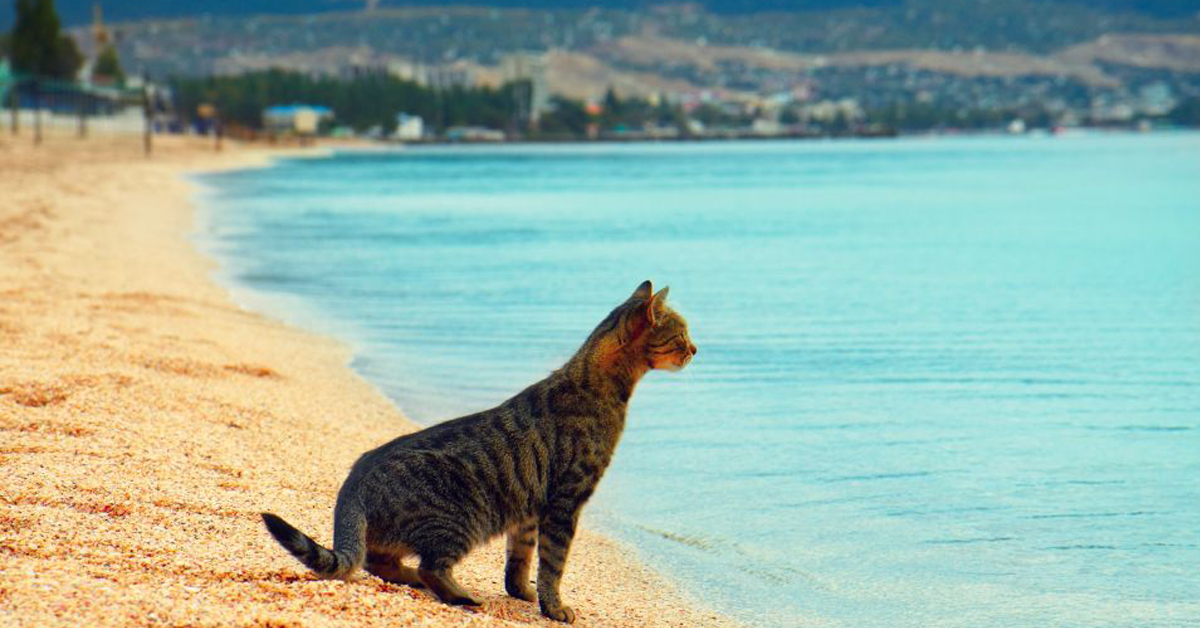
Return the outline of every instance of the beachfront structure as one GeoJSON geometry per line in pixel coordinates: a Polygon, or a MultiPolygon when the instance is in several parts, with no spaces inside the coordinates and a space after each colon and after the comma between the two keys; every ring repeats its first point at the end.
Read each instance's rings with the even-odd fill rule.
{"type": "Polygon", "coordinates": [[[447,90],[459,87],[470,87],[476,85],[476,76],[472,68],[462,64],[453,64],[440,66],[425,67],[424,76],[427,86],[441,90],[447,90]]]}
{"type": "Polygon", "coordinates": [[[289,105],[279,105],[268,107],[263,111],[262,117],[264,128],[271,133],[284,134],[312,135],[316,133],[320,123],[325,120],[332,120],[334,113],[330,108],[317,105],[293,104],[289,105]]]}
{"type": "Polygon", "coordinates": [[[448,141],[457,142],[498,142],[506,139],[503,131],[489,128],[474,126],[455,126],[447,129],[445,134],[448,141]]]}
{"type": "Polygon", "coordinates": [[[404,113],[397,114],[397,125],[393,137],[402,141],[421,141],[424,137],[424,126],[422,117],[415,115],[404,113]]]}
{"type": "Polygon", "coordinates": [[[518,105],[520,119],[536,124],[540,118],[550,107],[550,94],[547,77],[548,65],[544,56],[539,54],[523,52],[508,55],[503,58],[501,65],[504,82],[528,81],[530,85],[530,94],[521,94],[522,100],[518,105]]]}

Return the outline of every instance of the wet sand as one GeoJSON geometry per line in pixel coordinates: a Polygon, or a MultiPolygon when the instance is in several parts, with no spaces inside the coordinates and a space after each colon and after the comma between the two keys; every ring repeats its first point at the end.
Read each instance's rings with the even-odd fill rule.
{"type": "MultiPolygon", "coordinates": [[[[443,606],[424,592],[365,576],[354,582],[318,581],[268,537],[257,513],[270,509],[328,546],[335,494],[351,463],[362,452],[416,427],[374,388],[349,370],[347,347],[241,309],[209,278],[215,266],[190,246],[195,188],[182,177],[187,172],[265,164],[270,153],[229,144],[218,154],[204,141],[158,137],[152,160],[144,158],[138,137],[54,138],[36,149],[26,137],[0,137],[0,484],[0,626],[487,626],[535,623],[561,625],[540,618],[536,605],[507,598],[502,585],[503,541],[478,549],[455,571],[462,583],[485,602],[477,611],[443,606]]],[[[633,559],[632,549],[585,529],[575,543],[561,590],[584,626],[718,626],[731,622],[701,607],[633,559]]]]}

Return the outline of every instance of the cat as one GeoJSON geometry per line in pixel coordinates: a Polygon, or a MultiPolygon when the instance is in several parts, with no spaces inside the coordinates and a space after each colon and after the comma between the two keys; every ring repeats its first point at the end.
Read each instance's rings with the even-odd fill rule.
{"type": "Polygon", "coordinates": [[[443,602],[456,605],[479,605],[452,577],[452,567],[475,546],[501,533],[508,535],[504,585],[509,596],[538,603],[543,616],[572,624],[576,614],[560,600],[559,584],[583,504],[589,499],[611,459],[624,426],[628,402],[640,378],[652,369],[679,370],[687,366],[697,352],[684,319],[666,305],[667,287],[655,294],[647,280],[596,327],[566,365],[492,409],[452,420],[400,437],[359,457],[338,494],[334,515],[334,550],[324,548],[274,514],[261,513],[268,531],[283,547],[321,577],[346,579],[361,567],[387,581],[426,587],[443,602]],[[529,580],[534,547],[538,550],[536,597],[529,580]],[[419,567],[401,565],[403,556],[419,555],[419,567]]]}

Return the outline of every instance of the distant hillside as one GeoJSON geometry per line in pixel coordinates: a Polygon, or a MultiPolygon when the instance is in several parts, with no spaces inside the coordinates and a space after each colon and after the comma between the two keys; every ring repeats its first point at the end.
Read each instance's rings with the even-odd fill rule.
{"type": "MultiPolygon", "coordinates": [[[[256,2],[159,0],[147,4],[108,0],[105,16],[121,44],[123,59],[145,63],[138,70],[194,74],[212,71],[216,60],[231,53],[274,56],[325,49],[350,48],[407,58],[421,63],[437,64],[460,60],[492,66],[508,51],[582,50],[620,37],[653,33],[702,45],[743,46],[809,54],[841,53],[865,50],[928,49],[951,51],[985,50],[1046,54],[1111,34],[1200,34],[1200,14],[1166,19],[1143,12],[1113,12],[1091,4],[1134,5],[1138,0],[871,0],[755,0],[759,7],[788,7],[790,11],[714,13],[695,4],[660,5],[643,10],[619,9],[613,5],[635,5],[639,0],[609,1],[604,9],[562,8],[595,0],[559,0],[555,9],[525,9],[453,5],[363,10],[360,0],[260,0],[256,2]],[[148,5],[162,11],[203,6],[217,14],[200,18],[121,20],[117,9],[140,10],[148,5]],[[316,13],[240,17],[219,12],[270,10],[327,9],[316,13]]],[[[731,10],[750,0],[707,0],[716,7],[731,10]]],[[[84,10],[85,0],[59,0],[64,9],[84,10]]],[[[519,4],[518,0],[490,0],[495,4],[519,4]]],[[[86,34],[81,24],[75,32],[86,34]]]]}
{"type": "MultiPolygon", "coordinates": [[[[201,3],[190,0],[103,0],[102,6],[106,19],[120,21],[208,16],[296,15],[355,10],[366,5],[365,0],[207,0],[201,3]]],[[[701,0],[692,3],[714,13],[729,15],[771,12],[807,12],[894,9],[906,5],[905,0],[701,0]]],[[[477,0],[459,3],[412,0],[379,0],[378,7],[440,6],[451,5],[549,10],[600,7],[618,10],[642,10],[656,5],[669,4],[658,0],[477,0]]],[[[1073,5],[1100,12],[1123,13],[1169,19],[1193,16],[1200,12],[1200,3],[1195,0],[1030,0],[1053,9],[1057,5],[1073,5]]],[[[65,25],[79,25],[91,20],[93,0],[58,0],[56,4],[65,25]]],[[[942,0],[941,4],[949,8],[958,5],[957,10],[988,12],[989,0],[942,0]]],[[[0,0],[0,28],[10,28],[13,18],[15,0],[0,0]]]]}
{"type": "MultiPolygon", "coordinates": [[[[279,67],[312,75],[349,76],[384,72],[437,84],[474,83],[499,84],[507,74],[506,57],[513,53],[541,53],[549,90],[581,99],[598,99],[610,85],[623,94],[709,98],[704,93],[741,101],[788,93],[800,99],[852,97],[871,107],[887,107],[899,102],[936,102],[960,107],[1013,106],[1036,99],[1082,106],[1094,100],[1101,108],[1132,99],[1170,101],[1178,95],[1200,94],[1200,17],[1166,19],[1143,13],[1108,12],[1082,4],[1041,0],[904,0],[903,4],[799,11],[716,14],[696,5],[658,6],[644,10],[558,8],[551,10],[456,6],[361,9],[305,15],[188,18],[110,22],[124,68],[154,77],[236,74],[279,67]]],[[[95,50],[88,27],[72,29],[85,52],[95,50]]],[[[350,0],[327,0],[345,6],[350,0]]]]}
{"type": "MultiPolygon", "coordinates": [[[[692,3],[652,4],[643,0],[614,0],[591,7],[598,0],[474,0],[474,4],[425,5],[405,0],[379,0],[369,11],[364,0],[157,0],[153,1],[105,0],[104,16],[126,72],[157,79],[279,71],[356,80],[389,75],[440,88],[499,84],[521,74],[548,93],[598,103],[610,88],[622,96],[681,103],[725,116],[786,109],[793,120],[806,111],[870,111],[898,129],[944,122],[995,121],[1017,114],[1030,120],[1086,120],[1126,125],[1137,116],[1164,116],[1177,103],[1200,98],[1200,12],[1200,0],[700,0],[692,3]]],[[[71,33],[87,55],[97,51],[88,22],[92,0],[59,0],[71,33]]],[[[11,10],[14,0],[0,0],[0,11],[11,10]]]]}

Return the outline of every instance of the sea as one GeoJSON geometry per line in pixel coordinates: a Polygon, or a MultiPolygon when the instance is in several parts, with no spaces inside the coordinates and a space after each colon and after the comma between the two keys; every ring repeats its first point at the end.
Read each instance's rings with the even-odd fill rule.
{"type": "Polygon", "coordinates": [[[564,363],[598,322],[646,279],[670,288],[669,303],[688,319],[698,355],[682,373],[652,372],[638,385],[618,452],[583,521],[627,543],[643,561],[713,608],[755,627],[1200,627],[1200,133],[1180,132],[817,141],[439,146],[337,152],[321,158],[280,159],[273,167],[204,175],[196,242],[219,261],[218,278],[243,306],[343,341],[353,348],[352,367],[424,425],[494,406],[564,363]]]}

